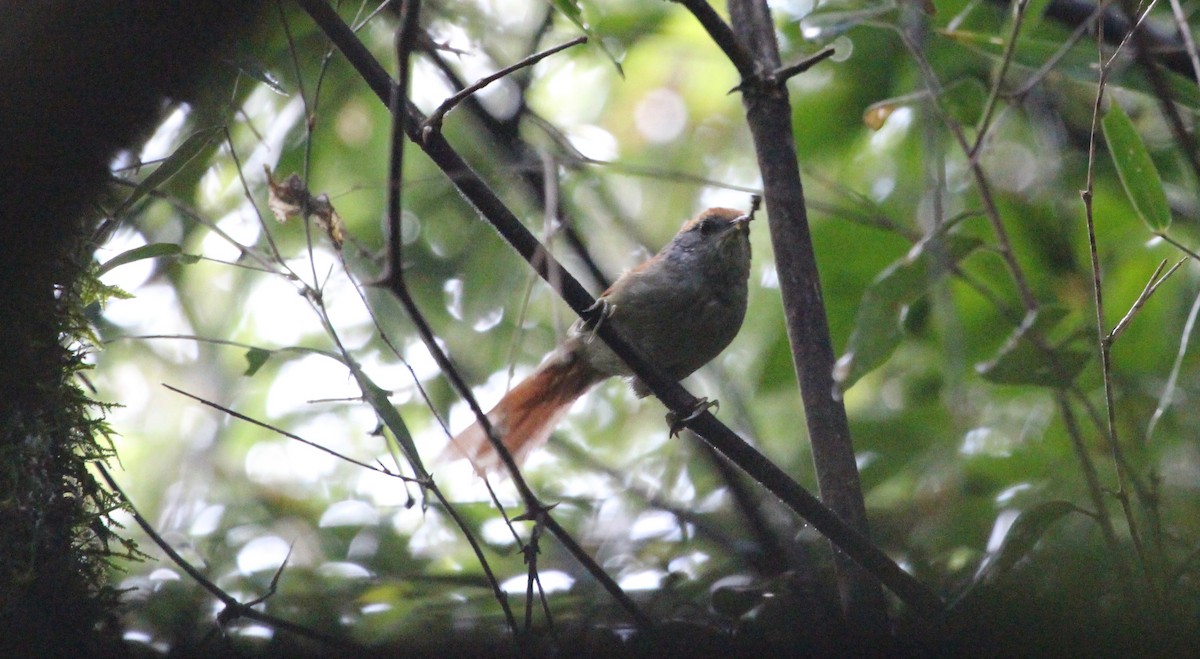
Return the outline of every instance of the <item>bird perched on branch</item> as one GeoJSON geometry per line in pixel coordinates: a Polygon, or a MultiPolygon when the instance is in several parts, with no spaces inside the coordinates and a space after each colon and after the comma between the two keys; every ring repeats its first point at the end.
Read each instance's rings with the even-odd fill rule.
{"type": "MultiPolygon", "coordinates": [[[[681,380],[715,357],[734,339],[743,321],[747,304],[747,286],[751,256],[749,226],[752,216],[730,208],[713,208],[703,211],[681,228],[672,241],[654,256],[621,276],[597,301],[598,322],[613,322],[668,376],[681,380]]],[[[546,440],[573,402],[595,384],[612,376],[633,376],[629,368],[606,344],[595,336],[595,326],[581,319],[572,326],[564,343],[549,354],[534,373],[508,392],[486,416],[500,439],[518,463],[546,440]]],[[[454,437],[443,457],[468,457],[480,473],[500,466],[500,460],[478,420],[454,437]]],[[[635,376],[631,384],[640,398],[651,393],[635,376]]]]}

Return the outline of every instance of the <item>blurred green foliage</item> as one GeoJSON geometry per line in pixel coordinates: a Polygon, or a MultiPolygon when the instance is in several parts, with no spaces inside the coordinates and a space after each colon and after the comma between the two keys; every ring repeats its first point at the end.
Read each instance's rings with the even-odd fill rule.
{"type": "MultiPolygon", "coordinates": [[[[1080,637],[1077,627],[1104,621],[1103,643],[1157,615],[1166,630],[1196,623],[1200,461],[1192,396],[1200,389],[1200,363],[1187,346],[1198,279],[1190,262],[1163,283],[1112,346],[1113,417],[1127,471],[1140,554],[1118,501],[1099,353],[1083,188],[1094,174],[1092,207],[1108,331],[1128,312],[1160,260],[1186,256],[1141,224],[1100,138],[1096,158],[1087,154],[1097,87],[1094,37],[1085,36],[1046,74],[1036,70],[1056,55],[1072,28],[1036,15],[1026,19],[1004,79],[997,81],[1011,29],[1011,9],[987,3],[941,2],[931,17],[905,5],[848,0],[773,5],[784,62],[793,62],[832,42],[841,54],[790,82],[796,140],[835,349],[873,351],[844,391],[876,543],[950,601],[976,584],[951,632],[1051,647],[1080,637]],[[1019,270],[1041,312],[1030,316],[987,211],[992,202],[1019,270]],[[989,122],[976,158],[991,192],[986,199],[953,130],[973,144],[985,116],[989,122]],[[1064,517],[1065,501],[1089,512],[1064,517]],[[933,93],[919,60],[938,78],[933,93]],[[1026,535],[1005,541],[1009,524],[1026,535]]],[[[119,232],[99,261],[158,244],[106,274],[136,298],[111,301],[95,323],[106,342],[95,378],[101,399],[126,406],[112,415],[127,492],[165,538],[186,547],[212,581],[245,601],[261,596],[291,548],[270,613],[362,644],[421,651],[506,637],[504,618],[466,542],[440,505],[416,486],[361,468],[158,387],[161,381],[359,460],[403,471],[344,364],[312,352],[345,350],[391,398],[442,488],[478,537],[521,618],[527,571],[517,544],[467,467],[434,462],[448,435],[470,419],[393,299],[366,285],[382,273],[389,119],[385,109],[306,16],[289,7],[263,37],[224,70],[217,108],[192,108],[145,158],[167,158],[168,181],[149,165],[115,172],[135,186],[119,232]],[[327,193],[352,238],[339,253],[318,227],[270,219],[264,165],[279,179],[298,172],[314,194],[327,193]]],[[[445,136],[593,292],[602,288],[544,213],[541,200],[553,197],[608,281],[664,244],[686,218],[708,205],[745,207],[760,182],[732,68],[682,5],[627,2],[579,4],[582,19],[605,46],[573,48],[483,90],[477,100],[509,134],[493,134],[464,104],[446,116],[445,136]],[[549,173],[550,188],[530,188],[527,173],[549,173]]],[[[782,550],[754,535],[729,482],[694,441],[668,439],[661,404],[636,400],[624,383],[610,382],[589,394],[528,466],[527,477],[561,522],[652,616],[770,647],[822,649],[820,632],[840,633],[834,621],[801,633],[779,602],[794,603],[817,619],[834,601],[827,546],[752,485],[749,500],[782,550]],[[769,551],[785,551],[786,577],[762,566],[769,551]]],[[[570,312],[410,143],[403,180],[405,278],[426,319],[485,407],[556,344],[570,312]]],[[[721,403],[720,416],[808,487],[814,482],[765,222],[755,223],[751,304],[742,332],[726,353],[686,384],[721,403]]],[[[123,564],[131,642],[162,648],[318,651],[308,641],[243,620],[213,638],[214,600],[167,562],[123,564]]],[[[579,33],[578,23],[557,13],[570,2],[427,3],[421,21],[446,66],[467,82],[579,33]]],[[[1161,173],[1172,210],[1171,239],[1196,245],[1196,175],[1175,143],[1142,72],[1124,57],[1105,94],[1124,108],[1161,173]]],[[[606,648],[629,621],[556,541],[542,537],[538,562],[559,637],[606,648]]],[[[412,99],[427,113],[451,91],[428,53],[415,57],[412,99]]],[[[394,10],[386,8],[357,31],[376,57],[394,71],[394,10]]],[[[1194,88],[1174,100],[1190,122],[1200,109],[1194,88]]],[[[356,26],[374,7],[344,4],[340,14],[356,26]]],[[[512,485],[500,482],[499,497],[515,506],[512,485]]],[[[535,602],[535,629],[552,626],[535,602]]],[[[514,524],[526,542],[531,524],[514,524]]]]}

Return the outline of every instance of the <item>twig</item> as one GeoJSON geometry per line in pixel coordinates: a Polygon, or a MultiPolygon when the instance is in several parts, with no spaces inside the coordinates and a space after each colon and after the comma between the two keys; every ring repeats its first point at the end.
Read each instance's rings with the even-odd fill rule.
{"type": "Polygon", "coordinates": [[[1020,85],[1005,96],[1011,98],[1023,98],[1035,85],[1043,80],[1049,73],[1078,43],[1085,36],[1095,20],[1101,15],[1112,0],[1102,0],[1095,8],[1088,17],[1077,25],[1072,33],[1052,55],[1033,73],[1020,85]]]}
{"type": "Polygon", "coordinates": [[[1026,10],[1029,4],[1029,0],[1017,0],[1013,10],[1012,28],[1008,39],[1005,45],[999,70],[995,74],[987,100],[979,122],[976,128],[976,138],[967,155],[972,161],[977,160],[981,150],[989,134],[992,120],[999,100],[1001,87],[1014,58],[1019,34],[1024,21],[1026,10]]]}
{"type": "MultiPolygon", "coordinates": [[[[245,606],[252,607],[265,602],[276,594],[279,581],[294,551],[295,541],[289,547],[288,551],[283,560],[276,569],[268,585],[266,592],[261,596],[246,603],[245,606]]],[[[218,620],[223,622],[221,616],[231,610],[227,609],[218,616],[218,620]]]]}
{"type": "MultiPolygon", "coordinates": [[[[521,139],[518,123],[526,118],[545,129],[553,140],[571,153],[577,153],[566,140],[562,139],[549,128],[547,122],[523,105],[519,112],[506,120],[500,120],[491,114],[473,96],[467,98],[463,105],[490,135],[500,150],[503,160],[507,161],[506,171],[517,174],[525,183],[529,193],[540,202],[544,210],[553,210],[561,223],[561,230],[568,244],[597,285],[599,290],[605,290],[612,281],[602,270],[587,249],[576,227],[559,204],[550,204],[544,195],[548,185],[542,169],[528,166],[526,155],[536,149],[532,145],[521,139]]],[[[426,54],[455,88],[464,89],[466,85],[440,54],[432,49],[426,49],[426,54]]],[[[547,12],[548,21],[552,12],[547,12]]]]}
{"type": "Polygon", "coordinates": [[[360,29],[369,23],[379,14],[391,4],[393,0],[383,0],[371,13],[353,25],[352,30],[357,33],[360,29]]]}
{"type": "Polygon", "coordinates": [[[1181,334],[1179,348],[1170,375],[1161,395],[1158,403],[1146,430],[1146,441],[1151,438],[1158,423],[1170,405],[1175,390],[1183,359],[1188,349],[1189,344],[1200,310],[1200,296],[1197,296],[1190,311],[1181,334]]]}
{"type": "Polygon", "coordinates": [[[426,119],[421,131],[423,137],[435,131],[440,132],[444,116],[465,99],[494,82],[514,72],[526,67],[532,66],[543,59],[561,51],[587,42],[587,36],[580,36],[570,41],[531,55],[514,64],[482,78],[451,96],[441,103],[426,119]]]}
{"type": "Polygon", "coordinates": [[[540,538],[544,524],[545,511],[534,519],[529,541],[522,549],[524,559],[528,566],[526,596],[525,621],[525,629],[526,635],[532,631],[534,600],[534,595],[533,591],[536,586],[541,604],[549,627],[553,630],[553,619],[540,578],[537,566],[540,549],[540,538]]]}
{"type": "Polygon", "coordinates": [[[271,231],[254,199],[247,182],[229,129],[225,126],[224,133],[231,157],[234,162],[238,177],[246,197],[250,202],[269,247],[272,255],[276,262],[281,264],[286,264],[274,240],[271,231]]]}
{"type": "Polygon", "coordinates": [[[1103,340],[1110,346],[1126,328],[1132,320],[1161,284],[1167,280],[1188,259],[1184,258],[1177,262],[1166,274],[1159,278],[1160,274],[1167,263],[1165,259],[1161,261],[1144,288],[1129,310],[1103,340]]]}
{"type": "MultiPolygon", "coordinates": [[[[408,293],[403,277],[402,259],[402,209],[401,205],[404,143],[403,110],[406,104],[409,73],[409,61],[415,42],[419,14],[420,0],[404,0],[401,9],[401,24],[398,29],[396,45],[399,68],[399,80],[392,86],[389,103],[393,119],[387,202],[389,231],[388,256],[384,278],[387,288],[401,300],[428,348],[440,365],[449,362],[433,339],[432,334],[408,293]]],[[[444,505],[471,545],[513,633],[517,634],[517,624],[506,597],[482,552],[482,548],[474,537],[466,523],[437,487],[433,486],[432,491],[444,505]]],[[[478,409],[478,404],[471,400],[472,405],[478,409]]],[[[514,476],[515,483],[520,476],[514,476]]],[[[451,369],[451,374],[458,375],[451,369]]]]}
{"type": "MultiPolygon", "coordinates": [[[[931,105],[943,121],[963,152],[968,156],[972,175],[974,179],[987,217],[991,225],[997,241],[996,248],[1004,261],[1016,286],[1026,312],[1035,312],[1039,305],[1025,274],[1016,258],[1006,229],[991,191],[991,184],[978,161],[970,158],[972,148],[961,126],[938,101],[931,105]]],[[[941,83],[928,60],[907,30],[899,29],[899,35],[921,72],[924,82],[934,100],[941,98],[943,90],[941,83]]]]}
{"type": "Polygon", "coordinates": [[[307,189],[309,182],[309,176],[313,141],[312,137],[316,113],[315,105],[319,96],[314,94],[314,107],[310,108],[295,42],[286,13],[284,9],[282,0],[276,0],[275,4],[280,24],[283,30],[287,44],[289,58],[296,80],[298,94],[304,110],[306,138],[301,177],[307,189]]]}
{"type": "MultiPolygon", "coordinates": [[[[155,189],[147,192],[147,196],[164,201],[176,211],[185,217],[210,230],[224,240],[232,247],[239,251],[239,258],[247,258],[260,264],[259,270],[282,276],[291,281],[300,281],[299,277],[283,262],[278,263],[285,271],[281,272],[273,268],[273,263],[253,248],[241,244],[210,219],[205,217],[198,211],[174,195],[155,189]]],[[[117,185],[134,186],[133,182],[115,178],[111,181],[117,185]]],[[[238,263],[238,267],[249,267],[244,264],[238,263]]]]}
{"type": "Polygon", "coordinates": [[[1165,233],[1158,233],[1157,236],[1173,246],[1193,259],[1200,262],[1200,254],[1189,248],[1165,233]]]}
{"type": "Polygon", "coordinates": [[[1178,30],[1193,70],[1193,79],[1200,83],[1200,54],[1198,54],[1196,44],[1192,36],[1188,19],[1179,0],[1170,0],[1173,16],[1175,18],[1178,30]]]}
{"type": "MultiPolygon", "coordinates": [[[[1106,499],[1093,461],[1090,455],[1077,419],[1065,392],[1060,390],[1055,392],[1057,401],[1072,447],[1081,466],[1089,495],[1096,512],[1096,519],[1106,543],[1115,556],[1119,556],[1120,548],[1112,522],[1107,513],[1106,499]]],[[[1117,560],[1116,563],[1121,582],[1127,593],[1133,592],[1128,566],[1125,561],[1117,560]]]]}
{"type": "MultiPolygon", "coordinates": [[[[1168,69],[1185,76],[1193,76],[1195,72],[1187,56],[1173,32],[1158,28],[1154,23],[1143,23],[1137,30],[1145,33],[1149,40],[1147,51],[1153,54],[1155,61],[1168,69]]],[[[1096,16],[1097,0],[1051,0],[1046,6],[1044,15],[1046,19],[1058,22],[1069,28],[1076,28],[1091,21],[1096,16]]],[[[1125,13],[1118,7],[1111,6],[1112,0],[1100,0],[1102,23],[1099,30],[1104,43],[1115,44],[1122,40],[1131,28],[1131,23],[1125,13]]],[[[1009,7],[1011,0],[989,0],[992,4],[1009,7]]]]}
{"type": "Polygon", "coordinates": [[[652,622],[641,610],[633,600],[597,565],[595,561],[573,537],[552,515],[547,514],[542,517],[545,528],[550,531],[564,548],[595,577],[603,577],[598,579],[614,599],[625,609],[632,614],[637,624],[643,628],[651,627],[652,622]],[[593,566],[600,571],[593,570],[593,566]],[[611,582],[611,586],[607,582],[611,582]]]}
{"type": "Polygon", "coordinates": [[[466,399],[507,467],[514,482],[530,510],[540,509],[541,505],[524,480],[515,463],[492,428],[490,422],[442,349],[438,346],[431,328],[410,295],[404,278],[401,260],[401,200],[402,188],[400,182],[403,172],[404,130],[409,60],[413,48],[420,0],[404,0],[401,10],[401,23],[396,41],[396,47],[400,71],[399,82],[393,86],[388,105],[393,119],[387,204],[389,230],[388,251],[389,257],[383,280],[377,284],[387,288],[401,303],[430,352],[457,391],[466,399]]]}
{"type": "MultiPolygon", "coordinates": [[[[1190,121],[1186,121],[1180,112],[1174,93],[1152,53],[1155,46],[1153,38],[1141,27],[1157,1],[1151,0],[1147,4],[1144,12],[1138,17],[1134,29],[1130,32],[1134,46],[1134,58],[1149,84],[1157,101],[1161,112],[1165,118],[1178,148],[1177,152],[1190,166],[1194,176],[1200,177],[1200,159],[1199,148],[1190,121]]],[[[1122,11],[1132,12],[1131,3],[1126,0],[1122,4],[1122,11]]]]}
{"type": "MultiPolygon", "coordinates": [[[[215,584],[188,562],[166,542],[147,520],[140,514],[128,496],[119,486],[103,464],[95,463],[96,467],[111,489],[128,505],[128,509],[137,524],[168,557],[202,587],[221,601],[225,608],[218,614],[217,619],[220,623],[224,624],[238,617],[248,618],[265,624],[273,628],[290,632],[323,643],[354,651],[359,654],[366,653],[367,649],[347,639],[335,637],[290,621],[284,620],[252,608],[252,604],[243,604],[215,584]]],[[[253,602],[260,602],[262,597],[253,602]]]]}
{"type": "MultiPolygon", "coordinates": [[[[1142,572],[1153,590],[1154,586],[1137,520],[1132,509],[1127,482],[1128,477],[1117,429],[1111,358],[1111,346],[1106,340],[1101,269],[1097,245],[1093,207],[1094,173],[1096,145],[1105,88],[1115,60],[1132,33],[1132,28],[1106,62],[1098,42],[1099,76],[1089,140],[1085,187],[1080,193],[1084,207],[1092,275],[1097,340],[1101,358],[1101,367],[1107,416],[1104,432],[1114,463],[1117,481],[1116,497],[1120,503],[1142,572]]],[[[1098,29],[1102,29],[1103,21],[1099,21],[1098,29]]]]}
{"type": "Polygon", "coordinates": [[[418,480],[357,460],[297,435],[262,421],[253,418],[212,401],[197,396],[168,384],[162,383],[163,387],[171,391],[218,410],[232,417],[258,426],[326,453],[339,459],[369,470],[409,482],[419,482],[418,480]]]}
{"type": "Polygon", "coordinates": [[[805,72],[817,64],[834,55],[837,51],[833,46],[829,46],[816,53],[805,58],[797,63],[776,69],[770,76],[776,85],[783,85],[791,78],[805,72]]]}

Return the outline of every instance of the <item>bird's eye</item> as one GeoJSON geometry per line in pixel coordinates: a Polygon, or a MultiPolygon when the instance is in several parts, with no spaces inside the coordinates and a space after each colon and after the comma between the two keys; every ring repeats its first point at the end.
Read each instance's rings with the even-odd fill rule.
{"type": "Polygon", "coordinates": [[[706,218],[699,223],[699,229],[702,235],[710,235],[717,232],[719,229],[719,221],[710,218],[706,218]]]}

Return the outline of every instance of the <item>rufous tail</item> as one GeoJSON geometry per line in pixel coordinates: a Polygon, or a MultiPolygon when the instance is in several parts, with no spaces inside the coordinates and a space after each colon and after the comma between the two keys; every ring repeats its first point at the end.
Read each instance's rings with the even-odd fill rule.
{"type": "MultiPolygon", "coordinates": [[[[605,377],[575,356],[555,354],[530,376],[508,392],[486,416],[517,464],[522,463],[528,454],[545,443],[559,421],[574,401],[596,383],[605,377]]],[[[441,456],[442,460],[467,457],[480,474],[500,468],[502,462],[477,419],[473,424],[456,435],[441,456]]]]}

